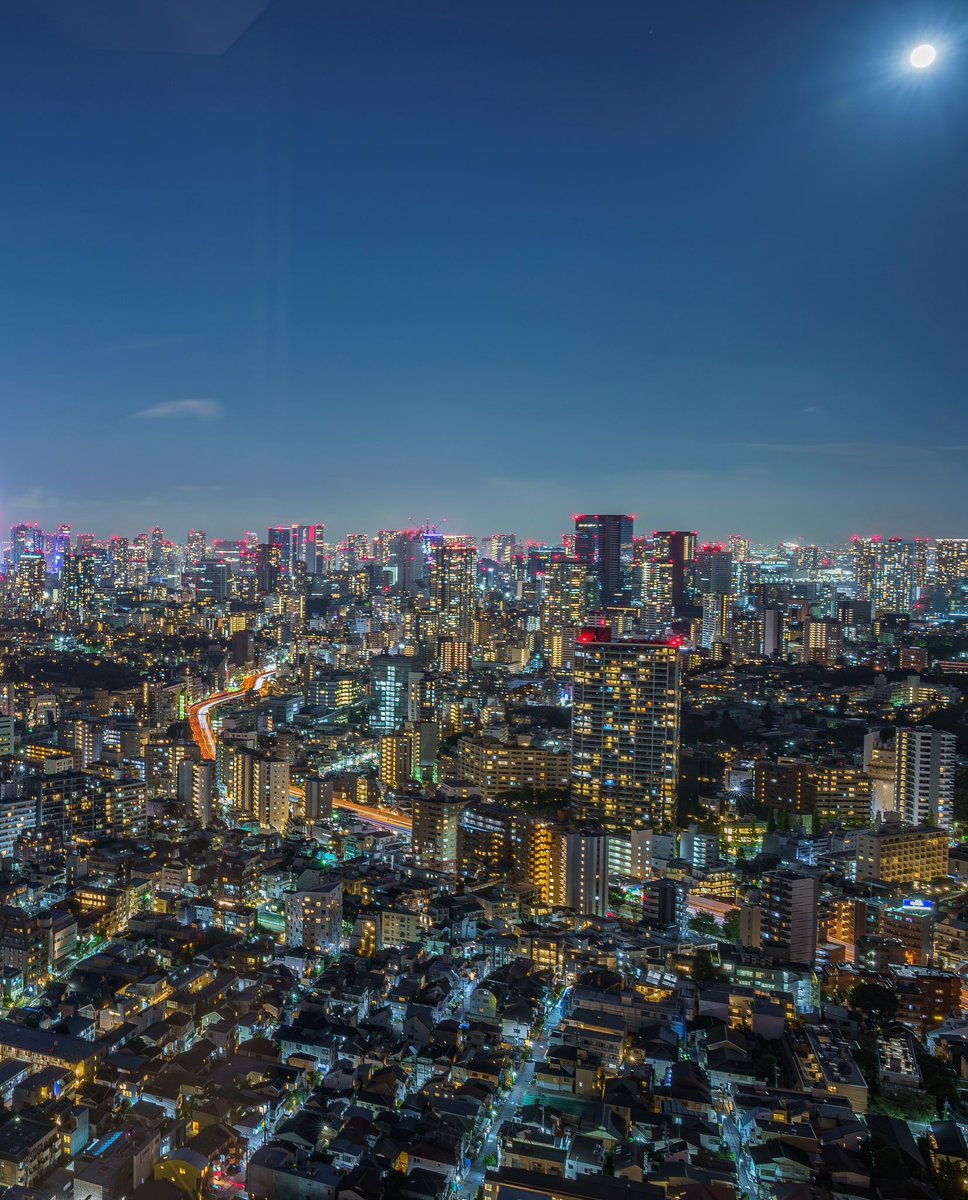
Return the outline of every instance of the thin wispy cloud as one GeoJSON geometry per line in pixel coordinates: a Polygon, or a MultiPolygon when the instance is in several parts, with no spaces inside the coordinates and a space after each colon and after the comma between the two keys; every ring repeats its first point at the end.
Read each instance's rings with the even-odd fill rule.
{"type": "Polygon", "coordinates": [[[165,420],[186,418],[205,421],[217,419],[222,413],[222,405],[216,400],[208,398],[187,398],[178,400],[163,402],[139,411],[134,414],[135,419],[165,420]]]}
{"type": "Polygon", "coordinates": [[[748,451],[785,454],[814,454],[843,455],[889,453],[899,453],[925,455],[936,453],[933,448],[906,444],[869,441],[811,443],[799,442],[756,442],[743,444],[742,448],[748,451]]]}

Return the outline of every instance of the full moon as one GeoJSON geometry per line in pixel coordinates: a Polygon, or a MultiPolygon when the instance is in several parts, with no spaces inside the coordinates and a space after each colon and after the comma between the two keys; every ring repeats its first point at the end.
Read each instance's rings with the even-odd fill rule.
{"type": "Polygon", "coordinates": [[[919,69],[923,69],[932,65],[936,58],[937,54],[936,48],[930,44],[921,44],[913,49],[910,55],[910,62],[913,67],[919,69]]]}

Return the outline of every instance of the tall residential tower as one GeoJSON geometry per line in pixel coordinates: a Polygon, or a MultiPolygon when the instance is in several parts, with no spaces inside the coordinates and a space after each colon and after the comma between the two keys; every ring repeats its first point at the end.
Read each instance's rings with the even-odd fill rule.
{"type": "Polygon", "coordinates": [[[646,827],[669,831],[675,824],[680,728],[680,666],[677,646],[668,643],[637,640],[614,640],[606,627],[589,627],[581,632],[576,643],[572,723],[572,791],[581,819],[627,836],[630,830],[646,827]]]}

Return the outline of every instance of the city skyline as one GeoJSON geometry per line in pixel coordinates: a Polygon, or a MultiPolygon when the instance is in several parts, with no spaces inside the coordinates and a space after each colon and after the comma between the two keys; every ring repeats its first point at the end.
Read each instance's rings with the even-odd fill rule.
{"type": "MultiPolygon", "coordinates": [[[[92,536],[100,543],[107,543],[114,536],[131,540],[160,528],[168,541],[184,546],[188,541],[187,535],[196,531],[204,533],[209,541],[241,541],[247,533],[255,533],[259,540],[269,530],[312,526],[312,522],[299,521],[259,522],[243,527],[237,525],[227,531],[220,528],[207,528],[201,520],[182,528],[147,519],[143,525],[90,528],[69,519],[69,514],[61,513],[50,523],[28,516],[4,522],[0,527],[0,545],[11,546],[11,529],[21,526],[34,526],[51,535],[62,527],[70,530],[71,537],[92,536]]],[[[574,538],[573,514],[562,517],[558,532],[543,538],[522,527],[519,520],[513,528],[482,527],[474,528],[452,526],[445,518],[435,521],[429,518],[397,524],[387,521],[366,527],[361,524],[333,527],[326,519],[315,522],[324,528],[327,545],[336,545],[350,537],[363,535],[373,540],[382,532],[406,532],[412,530],[435,530],[446,537],[472,537],[479,543],[492,536],[511,535],[519,546],[560,546],[563,539],[574,538]]],[[[702,527],[698,529],[680,521],[677,528],[697,536],[702,543],[725,545],[730,537],[741,537],[757,548],[779,548],[789,546],[811,546],[836,550],[849,550],[858,539],[891,540],[959,541],[968,535],[958,532],[948,533],[920,530],[911,533],[893,528],[860,531],[852,528],[831,539],[812,538],[803,531],[798,535],[771,540],[746,529],[731,528],[711,533],[702,527]]],[[[634,538],[649,537],[660,530],[659,523],[653,529],[635,517],[633,521],[634,538]]]]}
{"type": "Polygon", "coordinates": [[[656,6],[493,3],[484,17],[448,4],[319,6],[299,0],[245,6],[248,16],[216,36],[213,0],[201,0],[166,33],[127,28],[125,46],[95,22],[81,33],[59,0],[10,17],[0,53],[0,94],[13,120],[5,208],[7,345],[0,380],[8,404],[0,528],[24,516],[111,532],[119,511],[170,527],[253,528],[285,510],[325,511],[333,528],[379,528],[387,512],[447,517],[456,528],[507,528],[527,510],[536,536],[551,537],[577,498],[591,510],[650,512],[650,523],[702,528],[705,513],[774,542],[805,532],[824,542],[857,528],[957,535],[968,519],[963,476],[968,444],[960,346],[968,249],[961,210],[968,118],[960,32],[943,4],[774,6],[747,22],[709,2],[656,6]],[[921,38],[937,39],[943,50],[928,72],[913,72],[906,55],[921,38]]]}
{"type": "Polygon", "coordinates": [[[968,409],[964,404],[968,261],[968,20],[950,0],[725,4],[717,0],[0,0],[0,104],[3,108],[0,490],[0,1200],[968,1200],[968,409]]]}

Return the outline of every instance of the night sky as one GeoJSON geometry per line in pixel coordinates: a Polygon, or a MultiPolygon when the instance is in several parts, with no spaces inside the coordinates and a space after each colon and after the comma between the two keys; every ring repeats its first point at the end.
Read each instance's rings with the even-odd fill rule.
{"type": "Polygon", "coordinates": [[[158,521],[179,540],[190,523],[225,536],[272,523],[325,521],[334,535],[445,518],[450,529],[558,538],[574,511],[634,511],[640,529],[694,527],[707,534],[842,541],[851,533],[968,535],[968,302],[968,13],[962,3],[699,0],[510,0],[7,0],[0,2],[1,239],[0,525],[25,518],[129,535],[158,521]],[[905,56],[921,40],[939,45],[937,66],[917,74],[905,56]]]}

